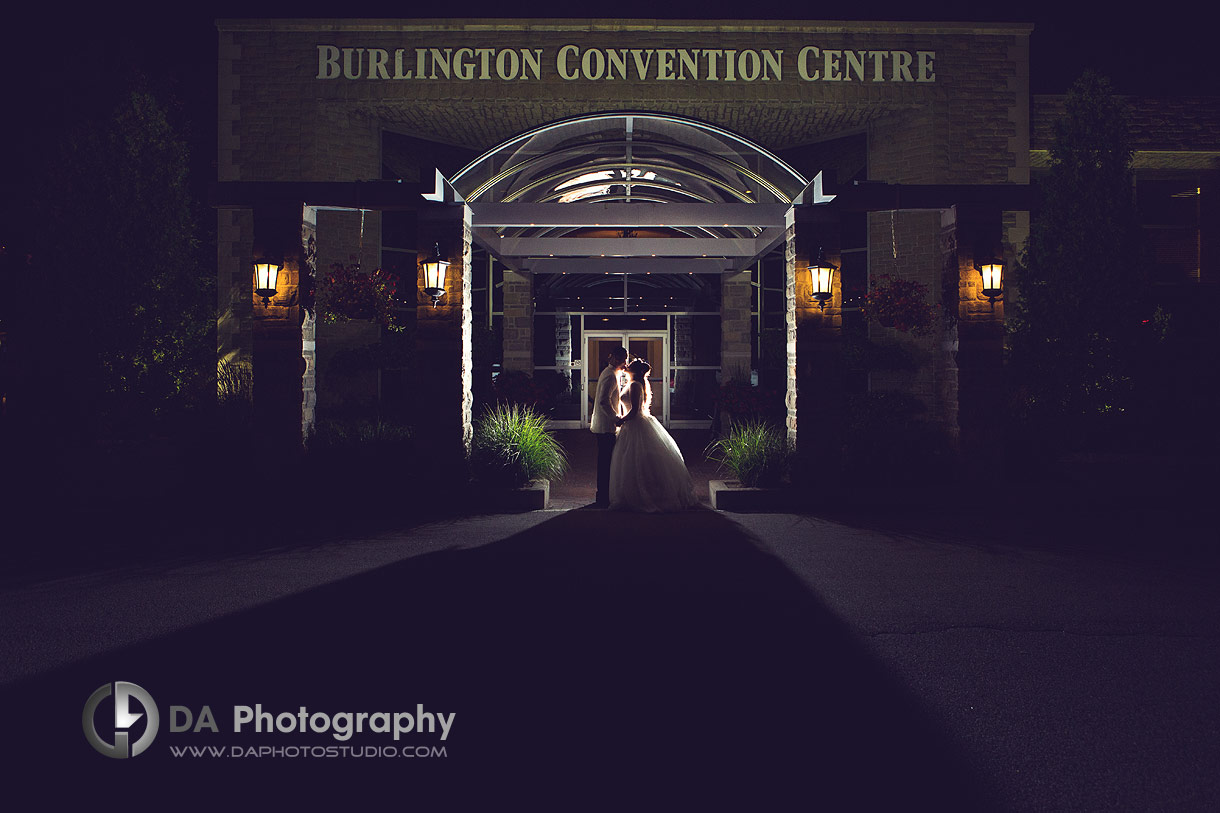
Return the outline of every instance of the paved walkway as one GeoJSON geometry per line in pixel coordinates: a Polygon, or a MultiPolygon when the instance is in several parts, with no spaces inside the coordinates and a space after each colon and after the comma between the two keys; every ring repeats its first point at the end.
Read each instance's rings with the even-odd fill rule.
{"type": "MultiPolygon", "coordinates": [[[[30,775],[49,764],[79,781],[44,785],[37,799],[105,795],[136,787],[203,798],[262,781],[287,798],[322,781],[343,788],[381,787],[426,809],[464,809],[498,799],[528,800],[535,809],[585,809],[599,802],[648,807],[771,809],[792,806],[871,809],[1216,809],[1219,804],[1220,716],[1215,688],[1220,674],[1220,613],[1211,570],[886,531],[791,515],[725,515],[706,510],[647,518],[589,509],[467,518],[392,534],[277,553],[70,578],[0,592],[0,701],[14,775],[30,775]],[[329,734],[232,734],[233,706],[257,704],[276,712],[417,710],[457,713],[445,758],[413,761],[174,759],[168,745],[337,745],[329,734]],[[154,695],[163,712],[157,748],[120,769],[82,744],[79,708],[95,687],[114,679],[135,681],[154,695]],[[220,732],[169,732],[168,705],[209,704],[220,732]]],[[[349,742],[392,746],[390,735],[366,734],[349,742]]],[[[404,741],[434,747],[438,739],[421,735],[404,741]]]]}

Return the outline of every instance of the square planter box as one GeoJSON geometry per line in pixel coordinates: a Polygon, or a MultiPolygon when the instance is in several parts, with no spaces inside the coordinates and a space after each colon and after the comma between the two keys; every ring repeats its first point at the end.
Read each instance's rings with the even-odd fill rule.
{"type": "Polygon", "coordinates": [[[785,488],[768,488],[744,487],[739,481],[711,480],[709,486],[711,504],[714,510],[741,512],[779,512],[787,510],[791,501],[790,491],[785,488]]]}
{"type": "Polygon", "coordinates": [[[498,512],[519,512],[549,509],[549,479],[532,480],[524,486],[515,489],[480,487],[477,494],[487,509],[498,512]]]}

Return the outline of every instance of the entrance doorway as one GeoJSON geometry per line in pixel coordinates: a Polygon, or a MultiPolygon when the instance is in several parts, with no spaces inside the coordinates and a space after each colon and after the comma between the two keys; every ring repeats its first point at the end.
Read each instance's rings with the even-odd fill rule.
{"type": "Polygon", "coordinates": [[[585,335],[585,393],[582,409],[582,426],[588,427],[598,380],[611,350],[618,347],[626,347],[630,357],[644,358],[651,366],[649,380],[652,391],[652,414],[665,425],[669,424],[668,358],[669,354],[669,334],[662,331],[603,331],[585,335]]]}

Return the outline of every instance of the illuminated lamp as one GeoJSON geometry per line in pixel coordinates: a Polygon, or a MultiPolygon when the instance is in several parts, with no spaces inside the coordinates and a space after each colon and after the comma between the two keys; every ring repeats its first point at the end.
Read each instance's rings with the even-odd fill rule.
{"type": "Polygon", "coordinates": [[[837,267],[824,259],[822,249],[819,249],[818,259],[809,266],[812,298],[816,301],[820,309],[824,310],[826,303],[832,299],[833,295],[832,285],[834,272],[837,267]]]}
{"type": "Polygon", "coordinates": [[[445,277],[450,263],[442,258],[438,242],[435,246],[435,257],[423,263],[424,277],[424,293],[432,298],[432,305],[434,308],[445,293],[445,277]]]}
{"type": "Polygon", "coordinates": [[[975,264],[982,277],[982,294],[987,297],[989,302],[993,305],[997,298],[1002,297],[1003,261],[995,258],[989,258],[975,264]]]}
{"type": "Polygon", "coordinates": [[[263,305],[269,305],[270,298],[276,295],[278,276],[282,266],[269,262],[255,263],[255,272],[254,293],[263,298],[263,305]]]}

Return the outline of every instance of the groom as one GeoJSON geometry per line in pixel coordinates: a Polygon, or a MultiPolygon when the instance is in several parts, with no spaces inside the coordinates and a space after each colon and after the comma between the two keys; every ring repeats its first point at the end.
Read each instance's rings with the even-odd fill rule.
{"type": "Polygon", "coordinates": [[[610,470],[618,418],[620,411],[620,387],[619,372],[624,368],[628,354],[626,348],[618,347],[610,351],[607,364],[598,380],[589,430],[597,436],[598,447],[597,489],[595,507],[608,507],[610,470]]]}

